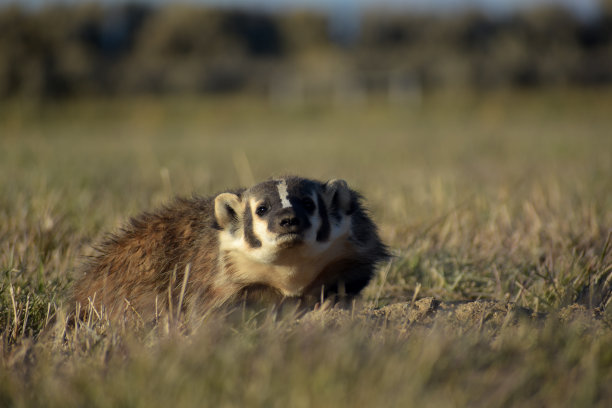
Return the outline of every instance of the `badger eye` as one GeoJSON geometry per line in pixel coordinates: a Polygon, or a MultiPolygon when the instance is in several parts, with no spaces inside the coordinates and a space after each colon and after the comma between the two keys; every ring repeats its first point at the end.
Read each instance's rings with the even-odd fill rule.
{"type": "Polygon", "coordinates": [[[315,205],[314,201],[310,198],[306,197],[307,198],[302,199],[302,204],[305,210],[309,212],[313,211],[315,209],[315,205]]]}
{"type": "Polygon", "coordinates": [[[255,212],[256,212],[257,215],[261,217],[262,216],[268,211],[268,210],[267,206],[263,205],[261,205],[257,207],[255,212]]]}

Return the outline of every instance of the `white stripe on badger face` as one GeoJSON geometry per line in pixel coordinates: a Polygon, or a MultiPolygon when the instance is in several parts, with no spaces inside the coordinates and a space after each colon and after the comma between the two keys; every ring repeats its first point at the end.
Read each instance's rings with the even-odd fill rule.
{"type": "Polygon", "coordinates": [[[277,185],[277,187],[279,195],[281,202],[282,208],[286,208],[291,207],[291,204],[288,198],[288,194],[286,182],[283,178],[277,185]]]}

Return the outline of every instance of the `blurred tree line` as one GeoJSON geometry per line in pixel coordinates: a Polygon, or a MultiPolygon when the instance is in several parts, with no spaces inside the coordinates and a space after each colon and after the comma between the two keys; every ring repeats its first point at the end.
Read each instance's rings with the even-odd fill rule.
{"type": "Polygon", "coordinates": [[[329,16],[312,11],[272,13],[182,5],[155,7],[138,4],[117,6],[85,5],[53,5],[32,11],[11,5],[0,8],[0,96],[51,97],[153,93],[198,93],[263,92],[273,97],[291,98],[308,93],[352,98],[372,92],[387,92],[398,97],[409,96],[413,90],[452,86],[485,89],[504,87],[534,87],[566,85],[594,86],[612,83],[612,1],[605,1],[597,18],[584,22],[561,8],[540,8],[497,19],[474,12],[451,16],[422,15],[370,11],[361,16],[359,31],[354,37],[340,41],[331,34],[329,16]]]}

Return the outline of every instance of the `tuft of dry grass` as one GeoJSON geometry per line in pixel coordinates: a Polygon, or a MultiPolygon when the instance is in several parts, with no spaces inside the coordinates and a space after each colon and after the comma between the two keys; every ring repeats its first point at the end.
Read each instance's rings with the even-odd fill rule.
{"type": "Polygon", "coordinates": [[[202,406],[409,406],[418,405],[455,406],[608,406],[612,401],[612,182],[611,91],[564,91],[543,94],[501,93],[486,95],[428,95],[420,106],[389,105],[374,99],[361,106],[331,106],[320,103],[289,107],[269,105],[248,99],[149,99],[68,101],[51,105],[28,105],[24,100],[0,103],[0,406],[202,406]],[[344,178],[363,193],[395,256],[367,287],[361,301],[345,309],[328,305],[304,314],[263,310],[238,310],[228,314],[163,318],[156,324],[111,324],[102,314],[71,328],[66,321],[66,296],[79,265],[92,242],[130,216],[163,203],[175,194],[209,194],[250,180],[294,172],[319,179],[344,178]]]}

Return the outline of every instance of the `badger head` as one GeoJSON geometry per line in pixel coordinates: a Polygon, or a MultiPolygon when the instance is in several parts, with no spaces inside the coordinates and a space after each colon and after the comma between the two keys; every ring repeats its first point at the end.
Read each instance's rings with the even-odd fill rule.
{"type": "Polygon", "coordinates": [[[354,194],[343,180],[334,180],[324,183],[297,177],[288,177],[260,183],[238,194],[222,193],[215,198],[215,217],[220,230],[220,250],[232,257],[231,263],[243,262],[242,279],[247,283],[263,283],[278,287],[285,294],[295,294],[314,279],[321,267],[338,257],[346,254],[351,232],[351,214],[353,210],[354,194]]]}

